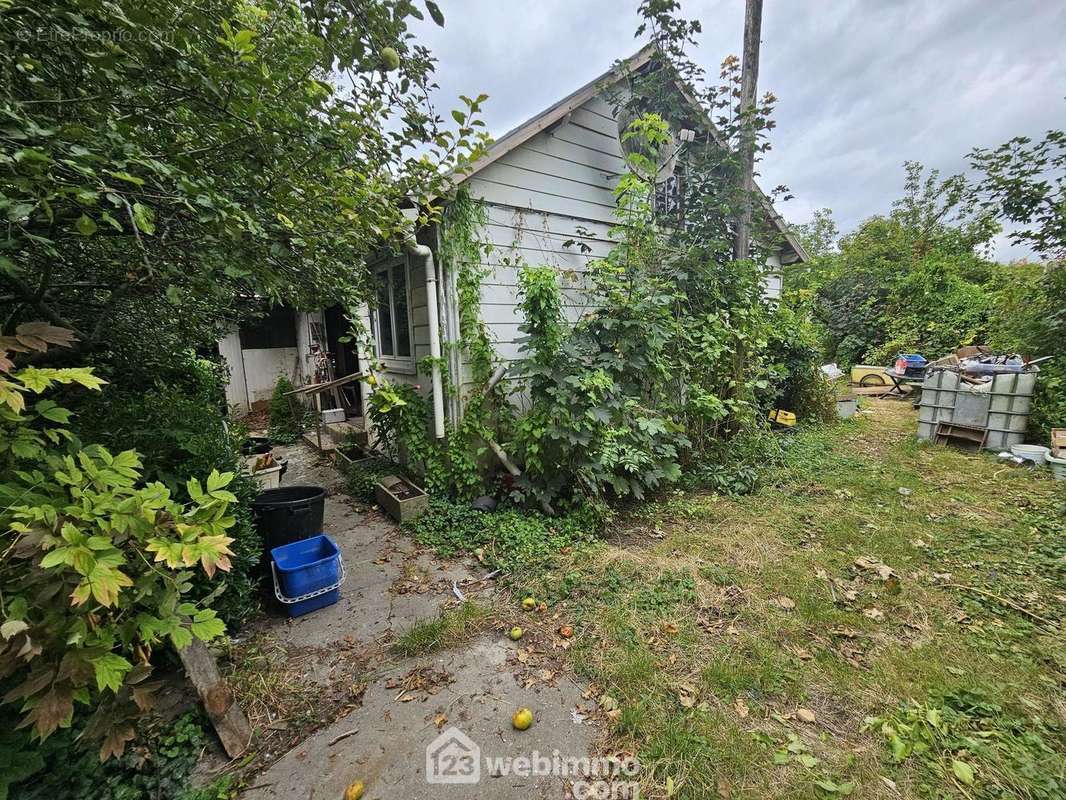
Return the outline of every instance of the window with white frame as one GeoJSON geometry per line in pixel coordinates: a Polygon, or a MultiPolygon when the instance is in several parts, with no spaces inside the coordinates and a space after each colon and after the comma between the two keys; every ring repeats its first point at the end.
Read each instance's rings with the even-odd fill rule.
{"type": "Polygon", "coordinates": [[[375,274],[377,294],[377,302],[374,314],[374,334],[378,357],[384,361],[413,361],[412,329],[410,315],[410,294],[408,265],[405,257],[379,267],[375,274]]]}

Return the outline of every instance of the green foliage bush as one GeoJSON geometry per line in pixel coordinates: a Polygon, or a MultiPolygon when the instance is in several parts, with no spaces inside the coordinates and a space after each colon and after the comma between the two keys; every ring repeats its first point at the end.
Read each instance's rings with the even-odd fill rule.
{"type": "Polygon", "coordinates": [[[576,546],[593,540],[604,527],[603,510],[589,505],[563,517],[550,517],[525,510],[509,509],[488,513],[475,510],[467,504],[433,499],[428,512],[408,525],[418,542],[433,548],[440,555],[448,557],[477,551],[482,562],[493,569],[499,568],[522,579],[548,569],[563,548],[576,546]]]}
{"type": "MultiPolygon", "coordinates": [[[[754,260],[733,260],[727,232],[732,219],[723,209],[738,208],[743,198],[725,198],[707,190],[707,181],[722,181],[722,172],[731,168],[717,144],[687,152],[688,188],[684,201],[685,226],[664,224],[656,202],[654,182],[642,177],[654,172],[655,153],[669,141],[669,124],[657,114],[637,114],[624,137],[642,144],[627,156],[628,169],[615,190],[618,224],[612,231],[618,242],[606,258],[589,261],[585,292],[588,311],[572,326],[564,321],[558,272],[551,266],[526,266],[520,272],[520,303],[524,318],[524,356],[516,372],[529,383],[530,410],[515,423],[515,443],[526,470],[518,482],[518,495],[532,497],[548,510],[558,502],[639,498],[679,480],[684,470],[719,455],[721,442],[763,423],[766,407],[782,392],[805,396],[814,384],[812,350],[804,345],[798,312],[778,312],[777,353],[769,344],[776,318],[764,298],[764,269],[754,260]]],[[[764,241],[772,241],[772,233],[759,228],[764,241]]]]}
{"type": "Polygon", "coordinates": [[[802,422],[830,421],[836,417],[836,393],[833,385],[820,370],[822,352],[819,332],[811,317],[810,303],[806,293],[788,293],[772,314],[767,338],[768,388],[759,393],[761,409],[777,408],[793,411],[802,422]]]}
{"type": "Polygon", "coordinates": [[[436,440],[430,436],[431,413],[428,401],[413,385],[378,381],[369,399],[368,414],[373,424],[379,447],[392,462],[403,462],[406,471],[418,473],[426,491],[437,496],[470,499],[484,492],[484,481],[479,459],[487,449],[482,411],[483,397],[474,398],[468,402],[463,419],[458,426],[447,426],[445,440],[436,440]]]}
{"type": "MultiPolygon", "coordinates": [[[[858,363],[889,363],[900,352],[919,352],[932,360],[965,345],[984,343],[988,335],[989,303],[983,288],[996,266],[980,255],[998,229],[993,220],[966,197],[965,182],[956,176],[941,181],[936,170],[925,172],[921,165],[910,161],[906,166],[905,192],[888,216],[872,217],[839,241],[838,250],[822,246],[812,262],[789,276],[788,288],[814,291],[816,315],[824,330],[826,357],[846,368],[858,363]]],[[[804,229],[801,236],[814,230],[804,229]]]]}
{"type": "Polygon", "coordinates": [[[78,403],[72,428],[82,437],[115,449],[126,447],[136,450],[142,461],[145,480],[163,482],[175,496],[186,497],[184,475],[206,475],[214,469],[235,474],[227,489],[238,499],[231,510],[235,521],[228,533],[233,539],[230,571],[221,582],[196,576],[191,594],[195,600],[214,594],[212,606],[231,629],[236,629],[259,609],[257,572],[263,545],[252,520],[251,503],[260,490],[252,477],[245,475],[239,449],[245,431],[225,418],[225,371],[218,363],[184,352],[179,360],[157,367],[153,380],[145,376],[146,384],[133,388],[124,380],[110,386],[106,392],[78,403]]]}
{"type": "Polygon", "coordinates": [[[994,306],[989,343],[992,347],[1036,356],[1060,354],[1055,358],[1041,364],[1030,419],[1030,432],[1044,443],[1051,427],[1066,427],[1066,358],[1061,354],[1066,354],[1066,262],[1052,262],[1045,265],[1026,264],[1006,265],[997,274],[992,291],[994,306]]]}
{"type": "MultiPolygon", "coordinates": [[[[959,176],[941,181],[935,169],[927,173],[916,163],[906,164],[905,192],[888,216],[871,218],[840,240],[837,250],[821,234],[834,229],[826,211],[799,232],[817,253],[811,263],[788,274],[790,294],[811,295],[827,360],[836,360],[844,369],[856,363],[889,365],[900,352],[917,352],[933,360],[970,344],[985,344],[996,350],[1037,357],[1061,352],[1066,338],[1063,303],[1066,292],[1063,262],[995,264],[983,255],[997,229],[992,206],[977,204],[973,193],[959,176]]],[[[1030,420],[1030,436],[1044,442],[1049,428],[1066,424],[1066,368],[1057,358],[1042,365],[1030,420]]],[[[1045,248],[1052,247],[1057,223],[1048,217],[1049,234],[1030,231],[1027,236],[1045,248]]],[[[1015,192],[1013,183],[1004,191],[1015,192]]]]}
{"type": "Polygon", "coordinates": [[[383,458],[371,458],[349,466],[346,470],[344,488],[345,492],[358,501],[369,504],[376,503],[375,485],[384,478],[402,471],[400,467],[393,462],[383,458]]]}
{"type": "MultiPolygon", "coordinates": [[[[12,730],[0,735],[0,764],[6,754],[20,765],[29,765],[8,789],[9,795],[24,800],[54,800],[58,798],[92,798],[96,800],[224,800],[230,796],[230,781],[225,779],[198,790],[190,786],[190,778],[204,748],[209,745],[213,736],[204,718],[199,713],[187,713],[168,723],[156,720],[141,726],[137,740],[122,756],[101,763],[91,751],[80,748],[76,738],[80,731],[73,728],[59,732],[40,745],[32,745],[24,734],[12,730]]],[[[6,799],[0,787],[0,800],[6,799]]]]}
{"type": "MultiPolygon", "coordinates": [[[[133,719],[151,704],[151,651],[168,643],[180,649],[196,638],[208,641],[224,632],[224,624],[209,606],[188,601],[194,575],[201,569],[210,578],[219,570],[228,570],[231,538],[225,534],[235,521],[228,511],[237,498],[225,489],[234,476],[212,470],[203,487],[194,477],[185,484],[189,502],[178,501],[162,482],[144,483],[139,456],[131,449],[113,455],[100,445],[84,445],[66,428],[71,413],[45,397],[26,407],[26,401],[53,388],[74,383],[99,390],[101,381],[88,369],[27,367],[7,372],[0,357],[0,528],[6,541],[0,564],[0,596],[4,599],[0,629],[0,674],[8,685],[2,703],[20,705],[20,727],[28,727],[40,741],[71,725],[76,705],[92,708],[84,738],[100,744],[100,759],[120,754],[133,734],[133,719]]],[[[58,338],[47,326],[32,333],[23,327],[2,343],[1,357],[21,347],[42,350],[58,338]]]]}
{"type": "Polygon", "coordinates": [[[296,388],[288,377],[283,375],[278,378],[269,403],[269,424],[268,435],[271,440],[278,444],[291,444],[297,441],[306,429],[308,414],[304,412],[304,408],[300,402],[290,403],[290,398],[284,395],[296,388]]]}
{"type": "MultiPolygon", "coordinates": [[[[749,494],[755,491],[768,473],[782,461],[785,450],[784,441],[780,435],[764,428],[754,428],[743,432],[727,442],[719,442],[716,449],[710,450],[707,457],[689,467],[686,471],[683,483],[689,486],[710,489],[718,493],[732,496],[749,494]]],[[[835,418],[835,403],[833,411],[835,418]]]]}

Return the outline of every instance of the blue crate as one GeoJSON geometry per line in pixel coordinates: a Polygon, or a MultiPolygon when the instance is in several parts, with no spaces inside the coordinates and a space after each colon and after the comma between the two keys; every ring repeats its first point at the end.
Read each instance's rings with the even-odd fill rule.
{"type": "Polygon", "coordinates": [[[921,354],[909,354],[899,353],[895,365],[895,371],[897,375],[913,378],[923,378],[928,362],[921,354]]]}
{"type": "Polygon", "coordinates": [[[336,544],[328,535],[321,534],[316,536],[271,549],[275,596],[284,606],[290,617],[296,617],[335,603],[339,598],[339,587],[346,578],[340,552],[336,544]]]}

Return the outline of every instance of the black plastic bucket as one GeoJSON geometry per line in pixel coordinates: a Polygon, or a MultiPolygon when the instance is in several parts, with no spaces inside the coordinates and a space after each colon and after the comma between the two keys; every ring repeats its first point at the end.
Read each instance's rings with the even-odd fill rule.
{"type": "Polygon", "coordinates": [[[263,491],[252,503],[257,529],[263,541],[264,552],[268,553],[272,549],[322,533],[326,489],[315,486],[291,486],[263,491]]]}

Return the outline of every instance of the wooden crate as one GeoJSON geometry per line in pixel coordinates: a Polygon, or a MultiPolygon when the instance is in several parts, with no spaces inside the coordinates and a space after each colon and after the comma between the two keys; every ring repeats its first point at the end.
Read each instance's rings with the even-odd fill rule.
{"type": "Polygon", "coordinates": [[[1060,429],[1052,428],[1051,433],[1050,444],[1051,454],[1056,457],[1066,457],[1066,429],[1060,429]]]}

